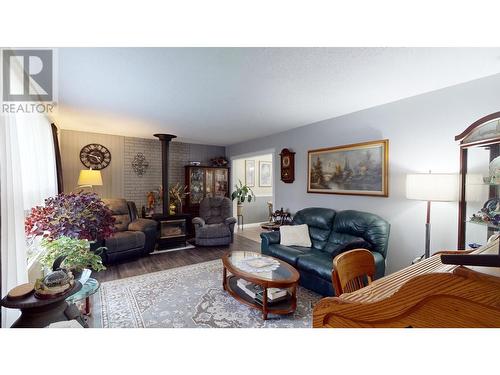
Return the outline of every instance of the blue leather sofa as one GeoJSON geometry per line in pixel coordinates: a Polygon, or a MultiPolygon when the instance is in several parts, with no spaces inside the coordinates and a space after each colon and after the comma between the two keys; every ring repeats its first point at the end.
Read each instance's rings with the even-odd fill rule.
{"type": "Polygon", "coordinates": [[[300,273],[299,284],[324,296],[331,296],[335,295],[331,277],[332,271],[332,262],[334,257],[342,252],[356,248],[366,248],[371,251],[375,259],[376,271],[375,279],[385,275],[385,265],[390,229],[390,224],[385,220],[374,214],[354,210],[336,211],[332,209],[312,207],[298,211],[294,217],[292,225],[307,224],[312,245],[310,248],[295,246],[286,246],[280,245],[280,231],[261,233],[261,249],[262,253],[278,258],[294,266],[300,273]]]}

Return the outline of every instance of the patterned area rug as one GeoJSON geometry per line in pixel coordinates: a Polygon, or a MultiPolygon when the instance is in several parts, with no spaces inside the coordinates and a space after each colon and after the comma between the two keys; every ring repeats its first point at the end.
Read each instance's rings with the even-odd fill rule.
{"type": "Polygon", "coordinates": [[[198,264],[102,283],[97,299],[100,306],[101,327],[110,328],[120,327],[141,328],[179,328],[183,327],[200,328],[259,328],[312,327],[312,306],[322,297],[304,288],[299,287],[297,308],[294,314],[286,315],[270,315],[267,321],[263,321],[261,312],[237,301],[222,289],[222,262],[217,260],[198,264]]]}

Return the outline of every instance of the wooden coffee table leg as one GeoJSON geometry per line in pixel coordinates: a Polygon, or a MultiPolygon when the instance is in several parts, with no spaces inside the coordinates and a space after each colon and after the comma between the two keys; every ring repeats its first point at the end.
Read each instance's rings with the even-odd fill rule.
{"type": "Polygon", "coordinates": [[[263,293],[263,320],[267,320],[267,287],[265,287],[263,293]]]}
{"type": "Polygon", "coordinates": [[[297,284],[295,284],[292,289],[292,311],[293,313],[296,309],[297,303],[297,295],[296,297],[297,291],[297,284]]]}
{"type": "Polygon", "coordinates": [[[91,314],[91,308],[90,297],[86,297],[85,302],[85,307],[84,314],[88,316],[91,314]]]}
{"type": "Polygon", "coordinates": [[[225,267],[223,265],[223,278],[222,282],[223,290],[226,290],[226,285],[227,271],[225,267]]]}

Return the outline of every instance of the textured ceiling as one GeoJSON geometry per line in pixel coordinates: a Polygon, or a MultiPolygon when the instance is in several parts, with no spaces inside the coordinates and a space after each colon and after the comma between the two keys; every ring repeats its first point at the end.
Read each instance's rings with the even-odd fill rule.
{"type": "Polygon", "coordinates": [[[287,130],[293,128],[487,76],[500,73],[500,48],[60,48],[58,52],[59,112],[54,117],[61,128],[149,138],[157,132],[178,134],[180,140],[208,144],[227,145],[287,130]]]}

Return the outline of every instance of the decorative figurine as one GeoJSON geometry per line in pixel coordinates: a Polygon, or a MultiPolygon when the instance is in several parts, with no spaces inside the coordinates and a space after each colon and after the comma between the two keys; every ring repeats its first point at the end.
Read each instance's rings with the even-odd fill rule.
{"type": "Polygon", "coordinates": [[[271,201],[268,201],[267,203],[268,207],[268,211],[269,215],[268,218],[268,222],[271,223],[273,222],[273,205],[271,201]]]}
{"type": "Polygon", "coordinates": [[[224,157],[218,157],[210,160],[212,166],[219,167],[223,167],[227,166],[228,162],[228,160],[224,157]]]}
{"type": "Polygon", "coordinates": [[[151,216],[155,213],[155,209],[156,201],[155,192],[149,191],[151,192],[147,192],[147,201],[148,215],[151,216]]]}
{"type": "Polygon", "coordinates": [[[74,284],[74,278],[71,272],[63,269],[59,269],[50,273],[42,279],[38,279],[35,284],[35,298],[46,299],[55,298],[62,295],[72,288],[74,284]]]}
{"type": "Polygon", "coordinates": [[[487,224],[491,224],[496,226],[500,225],[500,198],[492,198],[486,201],[482,209],[476,213],[471,216],[470,221],[472,222],[487,224]]]}
{"type": "Polygon", "coordinates": [[[287,225],[291,223],[292,219],[291,214],[288,212],[284,212],[283,207],[279,210],[276,210],[273,215],[273,222],[277,224],[283,225],[287,225]]]}

